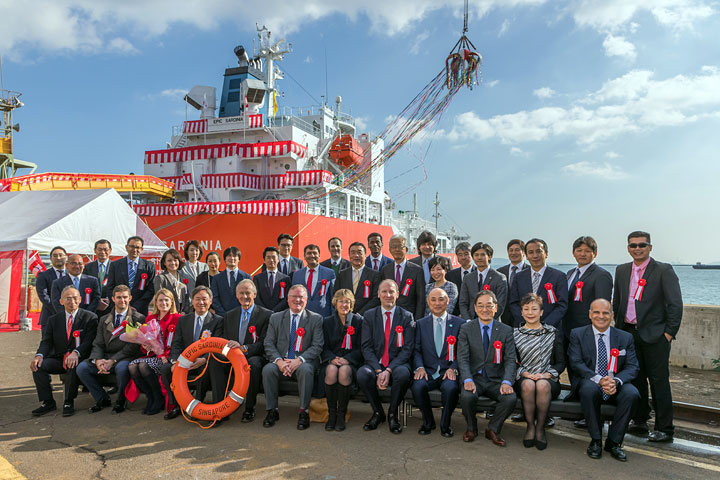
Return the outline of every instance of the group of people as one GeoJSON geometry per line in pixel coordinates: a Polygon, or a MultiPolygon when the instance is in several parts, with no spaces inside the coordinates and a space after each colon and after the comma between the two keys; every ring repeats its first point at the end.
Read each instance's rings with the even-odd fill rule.
{"type": "MultiPolygon", "coordinates": [[[[350,244],[344,259],[341,238],[329,239],[330,258],[320,263],[320,247],[311,243],[303,248],[304,260],[291,256],[293,237],[285,233],[263,251],[263,270],[252,277],[238,268],[242,252],[235,246],[221,252],[226,269],[220,271],[220,253],[204,253],[198,241],[188,241],[182,254],[173,248],[161,256],[162,273],[156,275],[153,263],[140,258],[144,244],[140,237],[128,238],[125,257],[110,262],[112,247],[106,239],[95,243],[96,259],[84,265],[83,258],[57,246],[51,253],[52,268],[37,275],[37,291],[44,305],[41,315],[42,340],[31,366],[41,406],[31,413],[38,416],[56,410],[49,374],[65,373],[63,416],[72,415],[80,382],[95,399],[91,414],[112,406],[112,413],[122,413],[127,405],[125,394],[130,379],[148,398],[143,414],[153,415],[165,410],[167,420],[182,414],[171,389],[172,373],[182,352],[204,334],[228,339],[228,347],[241,349],[251,369],[242,422],[255,420],[257,393],[264,390],[266,415],[262,426],[271,427],[279,420],[278,401],[280,380],[296,379],[299,396],[298,430],[308,428],[311,397],[326,397],[329,417],[324,429],[344,431],[349,400],[355,387],[363,391],[374,412],[362,429],[373,430],[386,421],[392,433],[402,433],[398,410],[409,388],[423,419],[418,434],[427,435],[437,428],[428,392],[441,391],[440,435],[452,438],[451,416],[459,402],[467,425],[462,439],[469,443],[478,436],[477,397],[486,396],[497,402],[483,435],[496,445],[506,445],[500,430],[520,399],[526,427],[523,446],[546,449],[550,403],[560,395],[560,375],[566,368],[572,384],[569,399],[580,400],[585,419],[575,423],[588,429],[591,439],[586,453],[596,459],[603,453],[601,403],[611,403],[617,407],[603,449],[619,460],[627,460],[622,445],[627,428],[648,433],[648,441],[672,442],[674,430],[668,365],[671,342],[679,331],[683,304],[678,280],[671,266],[652,259],[650,233],[638,231],[628,234],[627,250],[633,261],[616,267],[615,278],[594,262],[598,249],[593,237],[579,237],[571,248],[578,265],[565,273],[547,265],[548,247],[543,239],[512,240],[506,245],[510,263],[496,270],[490,266],[495,250],[484,242],[458,244],[455,253],[460,266],[452,270],[450,260],[436,253],[437,241],[432,232],[423,232],[415,242],[420,255],[408,260],[408,240],[399,234],[388,240],[389,257],[383,255],[383,238],[377,232],[350,244]],[[119,338],[128,326],[136,327],[153,319],[158,322],[165,351],[160,353],[119,338]],[[101,379],[114,372],[118,397],[113,405],[101,379]],[[647,388],[651,388],[655,430],[649,432],[650,405],[647,388]],[[383,409],[380,391],[390,390],[388,410],[383,409]]],[[[228,364],[206,355],[189,366],[189,379],[200,402],[210,390],[214,403],[224,400],[232,371],[228,364]]]]}

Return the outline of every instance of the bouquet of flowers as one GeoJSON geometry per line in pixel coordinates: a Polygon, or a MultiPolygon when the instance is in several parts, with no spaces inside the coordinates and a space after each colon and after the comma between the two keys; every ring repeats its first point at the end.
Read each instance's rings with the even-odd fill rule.
{"type": "Polygon", "coordinates": [[[164,354],[164,348],[162,340],[162,335],[160,327],[157,321],[153,319],[137,328],[133,327],[129,324],[125,327],[125,332],[121,334],[119,338],[124,341],[131,343],[139,344],[146,348],[149,352],[151,351],[157,355],[164,354]]]}

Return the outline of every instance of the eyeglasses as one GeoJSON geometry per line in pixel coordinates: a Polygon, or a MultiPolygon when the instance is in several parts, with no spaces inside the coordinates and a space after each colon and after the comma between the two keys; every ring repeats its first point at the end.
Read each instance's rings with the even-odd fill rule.
{"type": "Polygon", "coordinates": [[[493,305],[475,305],[476,310],[477,309],[484,310],[491,310],[495,307],[494,303],[493,305]]]}
{"type": "Polygon", "coordinates": [[[650,243],[642,242],[638,243],[632,243],[628,244],[628,247],[632,249],[639,248],[643,249],[651,245],[650,243]]]}
{"type": "Polygon", "coordinates": [[[67,262],[68,265],[73,266],[84,265],[84,262],[67,262]]]}

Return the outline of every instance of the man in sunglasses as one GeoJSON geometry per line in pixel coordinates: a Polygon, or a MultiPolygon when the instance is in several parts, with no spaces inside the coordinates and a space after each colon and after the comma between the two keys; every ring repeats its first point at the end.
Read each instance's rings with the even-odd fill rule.
{"type": "Polygon", "coordinates": [[[633,432],[647,432],[650,413],[648,382],[652,391],[652,408],[656,411],[654,430],[648,436],[648,440],[654,442],[672,442],[674,433],[672,399],[669,377],[669,365],[670,345],[679,330],[683,311],[683,303],[678,278],[670,264],[658,262],[649,256],[652,250],[650,234],[641,230],[628,234],[628,252],[634,261],[617,266],[614,283],[613,305],[617,327],[630,332],[633,336],[640,369],[639,374],[633,382],[641,396],[628,431],[633,432]]]}

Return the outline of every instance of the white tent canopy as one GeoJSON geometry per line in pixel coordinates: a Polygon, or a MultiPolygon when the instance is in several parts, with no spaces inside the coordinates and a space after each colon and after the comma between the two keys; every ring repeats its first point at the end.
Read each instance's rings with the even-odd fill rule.
{"type": "Polygon", "coordinates": [[[54,191],[29,191],[0,193],[0,212],[2,212],[3,225],[0,237],[0,251],[27,250],[49,251],[55,246],[63,246],[68,252],[90,255],[94,252],[94,242],[99,239],[107,239],[115,246],[124,246],[128,237],[136,235],[144,239],[144,255],[155,256],[168,248],[137,215],[115,190],[111,189],[98,190],[54,191]]]}

